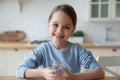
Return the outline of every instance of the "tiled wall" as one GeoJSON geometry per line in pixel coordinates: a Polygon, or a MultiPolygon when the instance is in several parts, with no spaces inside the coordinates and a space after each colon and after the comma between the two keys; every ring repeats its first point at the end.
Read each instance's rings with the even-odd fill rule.
{"type": "Polygon", "coordinates": [[[112,31],[111,31],[109,36],[111,40],[120,41],[120,36],[119,38],[120,30],[120,22],[96,22],[88,22],[88,15],[89,11],[88,0],[52,0],[26,0],[26,2],[22,3],[20,7],[18,1],[19,0],[0,0],[0,32],[3,32],[9,30],[24,30],[27,35],[25,40],[31,40],[29,41],[35,40],[39,40],[46,39],[49,37],[48,34],[48,27],[47,25],[48,21],[48,17],[51,11],[56,5],[64,3],[71,4],[75,9],[77,13],[78,18],[77,27],[76,25],[77,29],[75,30],[83,30],[85,34],[85,41],[104,41],[106,38],[106,27],[112,27],[112,31]]]}

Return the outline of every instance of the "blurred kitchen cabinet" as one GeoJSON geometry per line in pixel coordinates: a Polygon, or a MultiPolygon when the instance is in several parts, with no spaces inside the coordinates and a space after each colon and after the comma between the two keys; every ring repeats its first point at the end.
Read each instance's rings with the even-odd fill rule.
{"type": "Polygon", "coordinates": [[[120,56],[120,49],[90,49],[92,52],[94,57],[96,58],[98,56],[120,56]]]}
{"type": "Polygon", "coordinates": [[[89,12],[90,16],[89,14],[89,20],[92,21],[120,21],[120,0],[90,0],[89,5],[90,3],[90,14],[89,12]]]}
{"type": "Polygon", "coordinates": [[[7,61],[4,59],[4,54],[5,56],[3,49],[0,49],[0,76],[4,75],[5,73],[4,74],[5,70],[4,65],[6,64],[3,64],[7,61]]]}
{"type": "Polygon", "coordinates": [[[9,75],[15,76],[16,74],[16,70],[18,66],[27,54],[28,54],[29,50],[25,49],[27,50],[22,50],[24,49],[20,50],[17,51],[13,50],[7,51],[8,52],[6,56],[7,62],[7,70],[8,68],[7,72],[8,74],[6,75],[11,76],[9,75]],[[12,53],[9,53],[10,52],[12,53]]]}
{"type": "MultiPolygon", "coordinates": [[[[2,71],[3,65],[3,60],[4,62],[3,57],[3,52],[4,51],[0,50],[0,71],[2,71]]],[[[0,75],[2,74],[1,72],[0,75]]]]}
{"type": "Polygon", "coordinates": [[[17,51],[13,49],[3,49],[1,53],[1,49],[0,52],[0,65],[1,65],[3,66],[0,66],[0,69],[3,69],[1,70],[0,71],[1,71],[0,76],[2,75],[3,76],[15,76],[16,74],[16,70],[18,66],[27,54],[29,53],[30,49],[18,49],[17,51]]]}
{"type": "MultiPolygon", "coordinates": [[[[92,51],[93,55],[97,61],[98,56],[120,56],[120,49],[89,49],[92,51]]],[[[120,67],[116,66],[112,67],[106,67],[111,70],[110,72],[105,70],[105,75],[108,76],[116,76],[116,74],[119,74],[120,72],[120,67]],[[111,74],[111,73],[115,73],[115,75],[111,74]],[[111,72],[112,71],[114,72],[111,72]]],[[[111,61],[110,60],[110,62],[111,62],[111,61]]],[[[101,66],[102,66],[102,65],[101,64],[101,66]]]]}

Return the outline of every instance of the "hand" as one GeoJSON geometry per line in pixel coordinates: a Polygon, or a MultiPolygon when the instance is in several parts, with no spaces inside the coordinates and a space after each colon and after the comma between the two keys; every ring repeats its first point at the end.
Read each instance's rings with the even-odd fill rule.
{"type": "Polygon", "coordinates": [[[44,68],[40,71],[42,71],[42,75],[45,79],[50,80],[56,80],[54,79],[60,75],[53,74],[59,71],[57,69],[49,68],[44,68]]]}
{"type": "Polygon", "coordinates": [[[75,80],[73,76],[74,76],[74,74],[68,71],[64,68],[62,70],[63,73],[62,80],[75,80]]]}

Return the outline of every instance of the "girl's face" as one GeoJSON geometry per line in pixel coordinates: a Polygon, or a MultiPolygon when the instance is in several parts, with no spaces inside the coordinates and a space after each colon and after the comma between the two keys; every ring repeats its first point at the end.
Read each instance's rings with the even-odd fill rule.
{"type": "Polygon", "coordinates": [[[65,13],[61,11],[58,11],[53,14],[51,19],[49,23],[49,34],[53,41],[56,42],[62,43],[60,42],[66,42],[68,38],[72,35],[75,29],[75,27],[73,25],[71,18],[65,13]]]}

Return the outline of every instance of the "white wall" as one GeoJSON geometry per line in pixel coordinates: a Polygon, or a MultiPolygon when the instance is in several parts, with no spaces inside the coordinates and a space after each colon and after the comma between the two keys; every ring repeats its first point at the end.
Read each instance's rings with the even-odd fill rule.
{"type": "Polygon", "coordinates": [[[53,0],[25,0],[27,1],[21,4],[21,10],[18,1],[19,0],[0,0],[0,31],[1,33],[8,30],[24,30],[27,35],[26,39],[24,40],[31,40],[29,41],[36,40],[47,39],[48,37],[48,30],[47,25],[48,21],[48,17],[51,11],[55,6],[59,4],[66,3],[72,5],[75,9],[77,13],[78,19],[77,26],[77,30],[79,29],[84,31],[85,35],[85,41],[104,41],[106,37],[106,27],[112,27],[113,29],[111,37],[113,39],[116,41],[120,41],[120,35],[119,37],[120,31],[120,22],[96,22],[98,23],[92,22],[88,22],[88,15],[89,11],[88,0],[53,0]]]}

